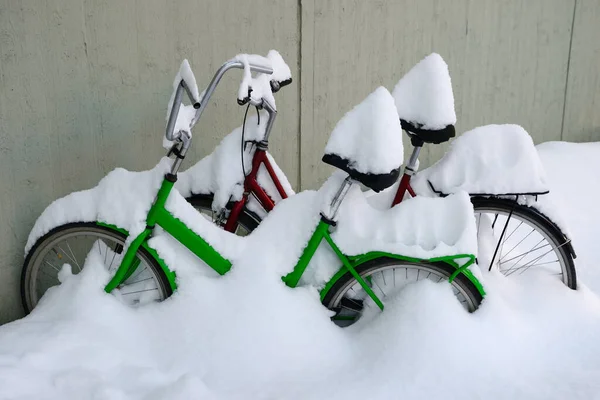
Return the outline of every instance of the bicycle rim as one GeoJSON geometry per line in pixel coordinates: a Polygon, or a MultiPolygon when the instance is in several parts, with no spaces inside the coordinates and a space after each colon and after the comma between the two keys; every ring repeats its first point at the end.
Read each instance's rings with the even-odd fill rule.
{"type": "Polygon", "coordinates": [[[520,275],[536,271],[558,277],[566,286],[576,289],[576,278],[572,259],[566,247],[567,241],[562,235],[557,236],[543,219],[535,218],[530,211],[517,204],[496,204],[491,200],[484,204],[475,206],[475,214],[478,238],[478,260],[480,267],[487,270],[496,269],[506,276],[520,275]]]}
{"type": "MultiPolygon", "coordinates": [[[[357,272],[363,277],[380,300],[384,303],[390,297],[395,295],[407,286],[424,280],[428,280],[437,283],[447,281],[455,269],[443,263],[415,263],[407,261],[386,258],[374,260],[361,266],[357,267],[357,272]]],[[[347,326],[355,322],[367,308],[378,308],[357,281],[348,273],[346,279],[342,278],[324,299],[322,304],[337,313],[333,321],[340,326],[347,326]]],[[[482,296],[468,279],[461,274],[450,283],[454,294],[465,310],[472,312],[476,310],[481,302],[482,296]]]]}
{"type": "MultiPolygon", "coordinates": [[[[105,268],[113,274],[118,267],[124,254],[125,236],[112,230],[91,224],[70,224],[54,230],[39,240],[30,252],[25,262],[22,279],[22,293],[24,305],[28,313],[32,310],[49,288],[60,284],[59,275],[65,264],[69,265],[72,273],[76,275],[83,270],[86,258],[91,251],[96,252],[105,268]]],[[[150,254],[140,248],[136,255],[136,261],[140,263],[137,268],[114,292],[126,305],[136,306],[163,300],[171,294],[170,286],[160,267],[150,254]]]]}

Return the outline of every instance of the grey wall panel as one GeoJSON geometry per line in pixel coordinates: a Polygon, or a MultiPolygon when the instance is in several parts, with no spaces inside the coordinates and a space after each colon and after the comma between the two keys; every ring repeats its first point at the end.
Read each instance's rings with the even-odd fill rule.
{"type": "Polygon", "coordinates": [[[565,113],[563,125],[563,135],[562,140],[569,141],[600,141],[600,0],[577,0],[569,70],[565,113]]]}
{"type": "MultiPolygon", "coordinates": [[[[449,65],[454,87],[459,132],[487,123],[519,123],[529,130],[536,141],[559,139],[574,1],[437,1],[433,0],[361,1],[301,1],[306,6],[303,14],[303,37],[307,37],[306,29],[314,29],[313,40],[303,44],[302,61],[303,90],[311,82],[312,95],[302,96],[302,125],[312,125],[312,130],[302,129],[302,187],[314,187],[325,179],[331,170],[321,166],[320,157],[329,133],[339,118],[379,85],[392,89],[398,79],[413,65],[430,52],[439,52],[449,65]]],[[[429,165],[442,155],[448,145],[426,147],[421,158],[423,166],[429,165]]]]}

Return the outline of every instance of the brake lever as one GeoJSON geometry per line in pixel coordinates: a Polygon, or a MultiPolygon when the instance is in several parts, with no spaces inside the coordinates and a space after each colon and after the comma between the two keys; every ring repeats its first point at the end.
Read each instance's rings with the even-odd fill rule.
{"type": "Polygon", "coordinates": [[[251,98],[251,94],[253,89],[250,87],[248,87],[248,94],[246,98],[240,99],[238,97],[237,101],[238,105],[242,106],[250,102],[251,98]]]}

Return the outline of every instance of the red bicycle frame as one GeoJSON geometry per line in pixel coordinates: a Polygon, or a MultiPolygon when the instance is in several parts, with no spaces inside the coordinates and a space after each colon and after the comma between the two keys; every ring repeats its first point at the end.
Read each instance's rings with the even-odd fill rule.
{"type": "Polygon", "coordinates": [[[407,191],[412,197],[416,197],[416,194],[410,184],[411,177],[414,175],[418,168],[418,157],[423,143],[416,143],[412,142],[413,146],[413,151],[405,167],[404,172],[399,184],[398,189],[395,196],[391,206],[392,207],[400,203],[404,198],[407,191]]]}
{"type": "MultiPolygon", "coordinates": [[[[266,147],[259,145],[254,153],[251,173],[245,177],[244,186],[244,193],[241,199],[234,204],[226,223],[224,229],[230,232],[234,232],[237,226],[239,216],[247,203],[250,194],[254,195],[264,209],[269,212],[274,208],[275,204],[271,198],[258,183],[257,176],[261,164],[265,166],[267,172],[282,199],[284,199],[288,197],[275,172],[267,156],[266,147]]],[[[418,165],[418,156],[422,146],[414,146],[413,152],[406,166],[391,206],[392,207],[400,203],[404,198],[407,192],[414,198],[416,194],[410,184],[411,177],[417,169],[418,165]]]]}
{"type": "Polygon", "coordinates": [[[411,177],[412,175],[406,172],[405,172],[401,178],[399,186],[395,196],[391,205],[392,207],[398,204],[403,200],[405,195],[407,191],[412,197],[416,197],[416,194],[412,188],[410,184],[411,177]]]}
{"type": "Polygon", "coordinates": [[[248,201],[250,193],[254,196],[268,213],[274,208],[275,204],[273,200],[264,190],[259,184],[257,180],[257,175],[261,165],[265,165],[264,166],[282,199],[287,198],[287,194],[280,182],[268,158],[266,148],[261,148],[260,143],[254,154],[252,162],[252,171],[245,177],[244,184],[244,192],[242,198],[234,204],[224,227],[224,229],[230,232],[234,232],[237,226],[239,216],[248,201]]]}

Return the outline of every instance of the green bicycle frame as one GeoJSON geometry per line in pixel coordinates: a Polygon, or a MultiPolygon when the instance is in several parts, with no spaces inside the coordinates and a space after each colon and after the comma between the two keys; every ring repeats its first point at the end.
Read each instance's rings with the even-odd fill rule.
{"type": "MultiPolygon", "coordinates": [[[[135,255],[142,245],[148,250],[147,242],[157,224],[222,276],[231,269],[231,262],[222,256],[201,237],[191,230],[181,221],[166,210],[165,204],[176,180],[174,175],[166,174],[155,201],[146,218],[147,228],[135,238],[129,246],[114,276],[105,287],[105,292],[111,292],[133,274],[140,262],[135,255]]],[[[155,252],[151,252],[159,262],[166,274],[172,289],[176,288],[173,274],[155,252]]]]}
{"type": "Polygon", "coordinates": [[[337,272],[326,284],[319,294],[322,301],[327,294],[339,279],[348,272],[352,275],[378,307],[382,310],[385,308],[383,302],[379,299],[365,279],[356,271],[356,267],[368,261],[378,258],[384,257],[413,262],[445,262],[455,267],[456,271],[449,278],[450,283],[461,273],[465,275],[476,287],[482,296],[486,296],[482,285],[467,268],[475,262],[475,257],[470,254],[463,254],[440,257],[429,259],[418,259],[390,253],[376,251],[356,256],[346,256],[335,243],[331,237],[329,230],[331,224],[326,218],[322,218],[316,228],[312,236],[292,272],[281,278],[288,287],[296,287],[323,239],[327,242],[342,264],[341,268],[337,272]]]}
{"type": "MultiPolygon", "coordinates": [[[[156,225],[160,226],[214,270],[222,276],[231,269],[232,263],[221,255],[201,237],[186,226],[184,222],[178,219],[165,209],[165,204],[176,180],[175,176],[166,174],[155,201],[147,216],[147,228],[134,239],[129,246],[114,276],[105,287],[105,292],[111,292],[132,275],[139,265],[139,260],[135,255],[141,246],[149,251],[162,267],[173,290],[176,290],[175,275],[160,258],[155,250],[149,247],[147,243],[156,225]]],[[[281,278],[288,287],[296,287],[323,239],[328,243],[342,264],[339,270],[325,285],[320,294],[322,300],[340,278],[348,272],[352,275],[378,307],[383,311],[384,305],[371,288],[367,281],[356,271],[356,267],[370,260],[384,257],[413,262],[445,262],[455,267],[456,271],[449,278],[450,283],[461,273],[474,283],[481,295],[485,297],[485,292],[481,284],[467,268],[475,262],[475,257],[470,254],[463,254],[427,259],[418,259],[390,253],[376,251],[354,256],[346,256],[334,242],[329,232],[331,222],[322,217],[314,232],[292,272],[281,278]]],[[[123,231],[118,228],[110,225],[102,224],[113,229],[123,231]]]]}

